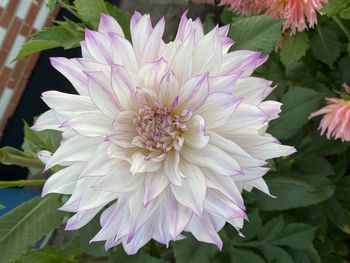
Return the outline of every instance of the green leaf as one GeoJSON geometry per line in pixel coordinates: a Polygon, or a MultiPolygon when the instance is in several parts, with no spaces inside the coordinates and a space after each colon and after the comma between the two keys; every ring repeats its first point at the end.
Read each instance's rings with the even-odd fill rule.
{"type": "Polygon", "coordinates": [[[279,263],[295,263],[289,254],[283,249],[278,247],[272,246],[264,246],[262,251],[263,251],[264,256],[268,259],[268,262],[279,263]]]}
{"type": "Polygon", "coordinates": [[[332,1],[328,1],[328,5],[327,3],[322,10],[322,13],[324,13],[328,15],[329,16],[334,16],[339,14],[346,6],[348,2],[348,0],[330,0],[332,1]]]}
{"type": "Polygon", "coordinates": [[[79,261],[68,257],[61,251],[56,248],[50,247],[51,248],[39,249],[31,250],[22,255],[16,262],[17,263],[78,263],[79,261]]]}
{"type": "Polygon", "coordinates": [[[289,65],[294,63],[301,59],[306,53],[306,52],[309,47],[309,40],[307,34],[304,32],[298,32],[297,34],[289,36],[287,36],[281,48],[280,57],[284,65],[289,65]]]}
{"type": "Polygon", "coordinates": [[[272,51],[276,44],[276,43],[280,36],[281,32],[281,28],[283,21],[282,19],[274,19],[270,17],[266,16],[254,16],[250,17],[245,17],[240,19],[236,21],[231,24],[231,29],[229,35],[232,38],[237,42],[233,46],[233,50],[253,50],[262,51],[263,54],[268,54],[272,51]]]}
{"type": "Polygon", "coordinates": [[[20,205],[0,218],[0,257],[3,262],[10,262],[15,260],[22,254],[32,245],[45,235],[61,224],[64,214],[56,210],[62,205],[59,200],[59,196],[55,195],[50,195],[44,198],[37,197],[20,205]]]}
{"type": "Polygon", "coordinates": [[[45,4],[48,8],[50,12],[53,12],[55,10],[57,2],[57,0],[45,0],[45,4]]]}
{"type": "Polygon", "coordinates": [[[312,38],[311,39],[311,50],[315,57],[322,62],[326,64],[331,68],[333,64],[339,56],[340,54],[340,43],[339,43],[337,34],[330,28],[324,27],[320,27],[320,25],[317,29],[317,34],[314,34],[312,38]]]}
{"type": "Polygon", "coordinates": [[[261,210],[269,211],[280,210],[285,210],[299,207],[303,207],[319,203],[327,199],[333,195],[335,187],[331,181],[327,177],[315,175],[302,176],[296,173],[291,173],[287,175],[275,175],[266,177],[266,181],[272,194],[276,196],[276,198],[272,198],[259,191],[255,191],[251,193],[254,197],[257,207],[261,210]]]}
{"type": "Polygon", "coordinates": [[[80,17],[84,23],[85,23],[90,27],[94,29],[97,29],[100,19],[101,13],[108,13],[108,11],[104,1],[102,0],[75,0],[74,3],[75,8],[80,17]]]}
{"type": "Polygon", "coordinates": [[[196,263],[210,263],[213,258],[218,250],[214,245],[201,242],[197,241],[194,237],[190,236],[184,240],[176,241],[174,244],[174,252],[177,263],[189,263],[187,262],[196,263]]]}
{"type": "Polygon", "coordinates": [[[327,215],[330,220],[336,225],[344,232],[348,234],[350,234],[350,214],[341,204],[338,200],[333,197],[330,197],[325,203],[324,208],[327,215]]]}
{"type": "Polygon", "coordinates": [[[255,237],[260,229],[262,225],[262,221],[259,215],[259,213],[257,209],[248,215],[249,220],[250,221],[245,223],[243,229],[242,228],[242,232],[244,235],[244,240],[249,240],[255,237]]]}
{"type": "Polygon", "coordinates": [[[5,206],[1,204],[0,205],[0,210],[5,208],[5,206]]]}
{"type": "Polygon", "coordinates": [[[350,7],[347,8],[341,11],[340,16],[341,18],[346,19],[350,19],[350,7]]]}
{"type": "Polygon", "coordinates": [[[235,249],[230,250],[231,260],[232,263],[265,263],[266,261],[259,256],[253,252],[248,250],[233,248],[235,249]]]}
{"type": "Polygon", "coordinates": [[[278,246],[287,246],[291,248],[298,249],[304,249],[310,247],[313,241],[315,233],[316,228],[312,226],[306,224],[298,223],[292,223],[287,225],[286,225],[279,234],[269,241],[269,243],[278,246]]]}
{"type": "Polygon", "coordinates": [[[84,31],[82,27],[75,23],[67,19],[64,21],[57,21],[57,25],[40,31],[31,36],[28,42],[23,45],[19,53],[16,58],[16,60],[31,54],[41,51],[58,47],[62,47],[65,49],[67,49],[79,46],[84,37],[84,31]]]}
{"type": "Polygon", "coordinates": [[[293,88],[288,91],[282,98],[282,111],[279,118],[276,120],[272,121],[269,128],[269,132],[276,137],[280,139],[288,139],[292,137],[308,122],[308,118],[311,112],[317,109],[320,99],[320,94],[310,89],[304,88],[293,88]]]}
{"type": "Polygon", "coordinates": [[[309,143],[304,145],[300,151],[299,149],[299,153],[303,155],[306,154],[315,154],[323,156],[327,156],[337,154],[339,154],[343,152],[349,147],[349,143],[342,142],[339,140],[327,139],[326,136],[322,136],[318,133],[313,136],[312,137],[309,143]]]}
{"type": "Polygon", "coordinates": [[[323,157],[313,154],[302,154],[296,157],[295,160],[294,166],[298,168],[304,173],[307,174],[324,176],[333,175],[335,174],[332,164],[330,164],[328,160],[323,157]]]}
{"type": "Polygon", "coordinates": [[[294,261],[294,262],[301,263],[321,263],[321,260],[319,255],[316,249],[313,246],[309,247],[309,248],[301,250],[297,250],[293,249],[294,250],[289,250],[289,252],[291,255],[294,261]]]}
{"type": "Polygon", "coordinates": [[[35,156],[28,154],[17,149],[12,147],[7,146],[5,147],[0,148],[0,162],[6,165],[17,165],[23,167],[32,168],[37,170],[41,170],[44,166],[42,162],[38,160],[35,156]]]}
{"type": "Polygon", "coordinates": [[[90,241],[99,231],[101,229],[99,221],[100,216],[97,215],[85,226],[83,228],[79,229],[79,235],[80,245],[84,252],[90,255],[97,256],[101,256],[105,255],[104,243],[102,242],[94,242],[90,244],[90,241]]]}
{"type": "Polygon", "coordinates": [[[126,263],[166,263],[167,261],[157,258],[151,256],[142,252],[139,252],[135,255],[127,255],[122,249],[118,248],[117,247],[117,251],[112,253],[109,258],[109,262],[113,263],[117,262],[126,263]]]}
{"type": "Polygon", "coordinates": [[[60,131],[52,130],[36,131],[32,130],[26,122],[24,124],[24,143],[21,147],[27,152],[28,152],[36,154],[38,151],[43,150],[47,150],[53,153],[54,153],[59,146],[60,144],[61,137],[61,133],[60,131]]]}

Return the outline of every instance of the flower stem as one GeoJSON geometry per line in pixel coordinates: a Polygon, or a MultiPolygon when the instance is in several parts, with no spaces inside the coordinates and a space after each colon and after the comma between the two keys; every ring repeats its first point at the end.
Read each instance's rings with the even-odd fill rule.
{"type": "Polygon", "coordinates": [[[345,26],[341,20],[341,18],[340,20],[337,16],[333,16],[332,18],[347,37],[349,40],[350,42],[350,33],[349,31],[345,26]]]}
{"type": "Polygon", "coordinates": [[[36,179],[34,180],[25,180],[7,181],[0,181],[0,188],[18,187],[23,186],[38,186],[43,185],[46,181],[46,179],[36,179]]]}
{"type": "Polygon", "coordinates": [[[3,147],[5,148],[0,148],[0,163],[2,163],[6,165],[17,165],[23,167],[29,167],[39,169],[43,169],[44,165],[41,161],[30,157],[24,156],[26,155],[22,152],[16,149],[12,149],[9,147],[3,147]]]}
{"type": "Polygon", "coordinates": [[[65,9],[73,15],[78,18],[81,19],[80,15],[71,7],[71,5],[66,4],[64,1],[60,0],[57,1],[59,5],[65,9]]]}

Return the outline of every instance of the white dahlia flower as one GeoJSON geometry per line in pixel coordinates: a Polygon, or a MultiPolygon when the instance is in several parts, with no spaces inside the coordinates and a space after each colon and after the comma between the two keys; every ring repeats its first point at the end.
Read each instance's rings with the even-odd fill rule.
{"type": "Polygon", "coordinates": [[[72,195],[60,210],[76,213],[67,221],[66,230],[78,229],[86,224],[101,211],[101,229],[91,241],[105,241],[106,250],[121,243],[128,254],[134,254],[151,239],[167,245],[172,240],[183,238],[182,232],[191,232],[199,241],[216,244],[219,249],[223,246],[218,232],[227,222],[237,229],[242,228],[246,214],[241,192],[255,187],[269,195],[268,188],[262,177],[268,171],[266,159],[293,154],[294,148],[282,145],[266,131],[268,122],[278,117],[281,103],[273,101],[262,101],[272,90],[271,81],[251,76],[255,69],[266,61],[266,57],[261,58],[259,52],[243,50],[228,53],[233,41],[227,37],[229,26],[216,27],[205,35],[200,19],[192,20],[183,15],[174,42],[165,43],[162,39],[165,23],[163,18],[153,27],[149,16],[135,12],[130,22],[132,44],[126,39],[120,26],[112,17],[102,14],[98,32],[86,29],[85,40],[81,44],[82,58],[68,59],[59,57],[51,58],[51,64],[73,84],[79,94],[68,94],[55,91],[44,92],[42,98],[51,109],[41,115],[34,126],[34,130],[55,129],[63,132],[63,139],[60,146],[52,156],[44,152],[39,154],[46,162],[46,170],[58,165],[65,167],[51,176],[44,185],[43,194],[56,193],[72,195]]]}

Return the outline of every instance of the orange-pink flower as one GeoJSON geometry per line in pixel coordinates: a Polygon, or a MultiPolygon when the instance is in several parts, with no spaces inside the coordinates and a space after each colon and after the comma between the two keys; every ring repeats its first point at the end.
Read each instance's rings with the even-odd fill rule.
{"type": "MultiPolygon", "coordinates": [[[[328,105],[315,112],[311,114],[309,118],[312,118],[320,115],[324,115],[320,123],[319,128],[321,131],[321,135],[326,134],[327,138],[333,137],[338,140],[339,138],[343,141],[350,141],[350,101],[344,99],[336,98],[326,98],[327,103],[328,105]]],[[[350,87],[345,84],[343,86],[347,93],[350,93],[350,87]]]]}
{"type": "MultiPolygon", "coordinates": [[[[221,0],[219,5],[228,5],[235,11],[244,15],[248,15],[265,14],[277,18],[282,18],[286,19],[283,26],[283,32],[290,28],[293,34],[297,31],[304,31],[308,27],[313,28],[317,23],[317,14],[328,1],[329,0],[221,0]]],[[[194,2],[201,3],[209,3],[214,4],[215,0],[194,0],[194,2]]]]}
{"type": "Polygon", "coordinates": [[[267,0],[267,7],[266,14],[278,18],[285,18],[286,20],[283,26],[283,32],[289,28],[291,29],[294,34],[297,31],[304,31],[308,27],[313,28],[317,23],[317,13],[329,0],[267,0]]]}

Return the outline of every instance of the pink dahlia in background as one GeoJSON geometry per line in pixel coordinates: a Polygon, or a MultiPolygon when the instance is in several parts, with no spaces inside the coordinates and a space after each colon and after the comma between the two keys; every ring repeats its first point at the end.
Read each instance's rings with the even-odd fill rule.
{"type": "MultiPolygon", "coordinates": [[[[326,98],[327,103],[328,105],[315,112],[310,115],[310,118],[321,115],[324,115],[320,123],[319,128],[321,131],[321,135],[327,132],[326,136],[329,140],[331,136],[338,140],[339,138],[343,141],[350,141],[350,101],[348,100],[336,98],[326,98]]],[[[350,88],[347,84],[343,84],[345,91],[350,95],[350,88]]]]}
{"type": "Polygon", "coordinates": [[[297,31],[304,31],[308,27],[313,28],[317,23],[317,14],[321,9],[329,0],[266,0],[267,9],[266,14],[277,18],[285,18],[286,20],[283,25],[283,31],[284,31],[290,28],[293,34],[297,31]]]}
{"type": "MultiPolygon", "coordinates": [[[[293,34],[297,31],[304,31],[308,27],[313,28],[317,23],[317,14],[328,1],[329,0],[221,0],[219,5],[228,5],[232,9],[237,12],[244,15],[254,15],[264,13],[267,15],[277,18],[282,18],[286,19],[283,25],[283,32],[290,28],[293,34]]],[[[201,3],[210,3],[214,4],[214,1],[202,0],[194,0],[194,2],[201,3]]]]}
{"type": "Polygon", "coordinates": [[[87,29],[81,47],[83,57],[74,59],[51,58],[52,65],[71,81],[79,94],[69,94],[53,91],[43,92],[43,99],[50,109],[39,118],[32,128],[36,130],[53,129],[63,131],[63,139],[57,151],[50,156],[46,151],[39,154],[46,161],[46,170],[58,165],[65,167],[50,177],[44,186],[43,195],[50,193],[59,193],[71,196],[60,210],[76,213],[67,221],[66,230],[78,229],[86,224],[101,211],[101,229],[91,241],[104,241],[107,249],[122,243],[126,252],[131,255],[152,239],[167,245],[170,241],[183,238],[182,232],[191,232],[198,240],[222,246],[222,241],[217,233],[227,222],[239,230],[246,218],[244,203],[240,192],[255,187],[268,194],[268,188],[262,177],[269,169],[265,167],[268,159],[293,154],[294,148],[282,145],[266,131],[269,121],[278,117],[281,104],[274,101],[263,101],[272,90],[271,81],[251,76],[255,69],[266,61],[266,57],[261,58],[259,52],[244,50],[228,53],[233,41],[227,37],[229,26],[216,27],[204,36],[202,21],[187,19],[186,13],[182,16],[175,40],[165,44],[162,39],[165,23],[163,18],[153,27],[149,16],[135,12],[130,22],[132,44],[126,39],[120,26],[112,17],[102,14],[98,32],[87,29]]]}

